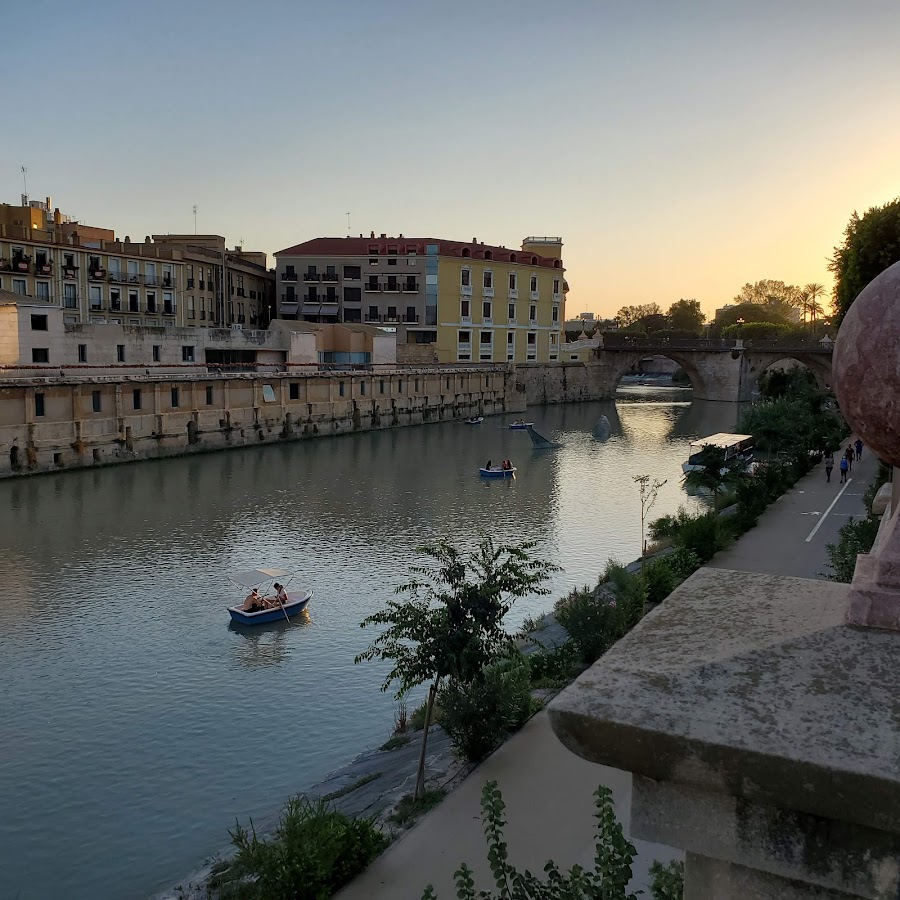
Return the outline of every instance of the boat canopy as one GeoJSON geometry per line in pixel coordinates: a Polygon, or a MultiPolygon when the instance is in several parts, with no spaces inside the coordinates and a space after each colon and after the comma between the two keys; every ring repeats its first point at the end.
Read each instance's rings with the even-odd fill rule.
{"type": "Polygon", "coordinates": [[[258,568],[239,572],[229,576],[230,580],[241,586],[250,588],[269,581],[280,578],[285,578],[292,575],[290,571],[278,568],[258,568]]]}
{"type": "Polygon", "coordinates": [[[717,433],[697,440],[691,443],[691,447],[701,447],[712,446],[724,449],[730,449],[747,441],[752,441],[754,436],[745,434],[717,433]]]}

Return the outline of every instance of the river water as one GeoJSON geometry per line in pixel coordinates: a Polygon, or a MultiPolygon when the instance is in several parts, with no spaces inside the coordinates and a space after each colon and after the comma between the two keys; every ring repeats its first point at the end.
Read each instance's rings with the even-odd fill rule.
{"type": "Polygon", "coordinates": [[[695,401],[682,389],[628,386],[614,402],[528,408],[536,429],[564,445],[556,451],[532,452],[527,434],[502,427],[515,417],[489,418],[479,427],[454,422],[350,435],[0,483],[0,576],[5,587],[0,607],[0,900],[141,898],[174,882],[225,843],[234,820],[270,814],[288,796],[390,735],[393,699],[379,691],[383,666],[352,663],[372,635],[357,627],[362,618],[385,604],[424,541],[440,538],[465,546],[485,532],[500,541],[535,540],[541,554],[565,568],[553,578],[553,596],[523,599],[513,609],[511,625],[552,605],[553,598],[575,585],[595,581],[607,557],[631,561],[640,551],[640,519],[635,474],[666,478],[653,517],[701,502],[683,492],[680,467],[693,437],[734,428],[737,405],[695,401]],[[229,627],[225,606],[238,598],[224,574],[265,564],[289,568],[317,592],[304,627],[271,626],[246,634],[229,627]],[[477,466],[507,457],[519,467],[515,482],[478,479],[477,466]],[[591,430],[602,414],[609,418],[613,432],[605,443],[594,439],[591,430]]]}

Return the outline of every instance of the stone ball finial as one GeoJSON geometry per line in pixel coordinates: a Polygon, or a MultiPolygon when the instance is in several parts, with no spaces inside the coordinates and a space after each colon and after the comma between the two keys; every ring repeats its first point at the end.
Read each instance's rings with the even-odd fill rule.
{"type": "Polygon", "coordinates": [[[843,415],[857,434],[881,459],[895,466],[900,466],[900,261],[886,269],[866,286],[848,310],[838,333],[833,356],[833,386],[843,415]]]}

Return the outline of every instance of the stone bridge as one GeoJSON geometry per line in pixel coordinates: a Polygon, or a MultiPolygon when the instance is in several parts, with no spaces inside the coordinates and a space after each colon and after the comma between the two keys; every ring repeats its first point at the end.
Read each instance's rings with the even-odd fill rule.
{"type": "Polygon", "coordinates": [[[654,338],[606,337],[595,352],[594,379],[600,398],[612,398],[622,376],[637,371],[640,361],[648,356],[661,355],[674,361],[687,373],[697,399],[731,401],[749,400],[760,376],[775,363],[786,360],[793,360],[803,364],[811,371],[820,387],[830,386],[833,342],[799,342],[788,344],[771,341],[652,339],[654,338]]]}
{"type": "Polygon", "coordinates": [[[516,365],[517,387],[523,391],[529,404],[614,398],[619,381],[625,375],[637,372],[642,359],[652,356],[663,356],[676,362],[687,374],[697,399],[734,402],[750,400],[760,376],[769,368],[780,361],[793,360],[803,364],[811,371],[820,387],[830,387],[833,341],[786,343],[770,341],[653,339],[635,336],[606,336],[596,348],[590,361],[516,365]]]}

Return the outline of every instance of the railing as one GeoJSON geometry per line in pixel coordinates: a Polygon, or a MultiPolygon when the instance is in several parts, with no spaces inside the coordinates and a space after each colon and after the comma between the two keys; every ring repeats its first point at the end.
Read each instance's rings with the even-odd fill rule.
{"type": "Polygon", "coordinates": [[[737,350],[749,350],[792,353],[816,353],[829,354],[833,352],[833,341],[825,344],[819,341],[802,341],[780,342],[776,340],[696,339],[672,338],[661,338],[621,334],[613,335],[605,334],[603,338],[603,349],[609,350],[626,349],[657,350],[672,350],[722,352],[737,350]]]}
{"type": "MultiPolygon", "coordinates": [[[[201,279],[198,283],[198,289],[201,290],[206,290],[206,283],[205,281],[201,279]]],[[[212,283],[210,283],[210,289],[212,289],[212,283]]]]}
{"type": "Polygon", "coordinates": [[[529,236],[524,239],[523,243],[562,243],[562,240],[561,236],[529,236]]]}
{"type": "Polygon", "coordinates": [[[306,282],[318,282],[320,279],[319,275],[316,273],[307,272],[303,274],[303,280],[306,282]]]}
{"type": "Polygon", "coordinates": [[[175,305],[171,304],[166,304],[163,309],[162,314],[165,315],[176,315],[176,309],[175,305]]]}
{"type": "MultiPolygon", "coordinates": [[[[144,279],[144,284],[147,286],[158,286],[160,283],[160,278],[155,275],[146,275],[144,279]]],[[[202,281],[201,286],[202,288],[202,281]]]]}
{"type": "Polygon", "coordinates": [[[364,292],[372,293],[373,292],[378,292],[381,290],[380,285],[376,282],[367,282],[364,288],[364,292]]]}
{"type": "Polygon", "coordinates": [[[195,284],[195,282],[194,278],[187,278],[186,282],[186,286],[189,290],[190,289],[194,288],[195,284]]]}
{"type": "Polygon", "coordinates": [[[418,282],[406,282],[402,287],[402,292],[418,292],[419,288],[418,282]]]}
{"type": "Polygon", "coordinates": [[[386,292],[391,292],[395,293],[400,292],[400,287],[398,282],[389,280],[383,284],[382,289],[386,292]]]}
{"type": "Polygon", "coordinates": [[[337,283],[340,277],[335,273],[325,273],[321,275],[320,281],[330,283],[337,283]]]}
{"type": "Polygon", "coordinates": [[[12,259],[11,266],[12,271],[19,273],[30,273],[30,260],[19,257],[12,259]]]}
{"type": "Polygon", "coordinates": [[[419,321],[419,315],[413,315],[411,316],[407,314],[403,318],[403,323],[410,324],[417,324],[419,321]]]}
{"type": "Polygon", "coordinates": [[[295,272],[287,273],[289,272],[281,273],[281,281],[296,282],[298,281],[298,274],[295,272]]]}
{"type": "Polygon", "coordinates": [[[104,280],[107,274],[106,270],[102,268],[97,268],[89,270],[89,278],[93,280],[104,280]]]}
{"type": "Polygon", "coordinates": [[[48,276],[52,274],[52,263],[35,263],[35,274],[38,275],[48,276]]]}

